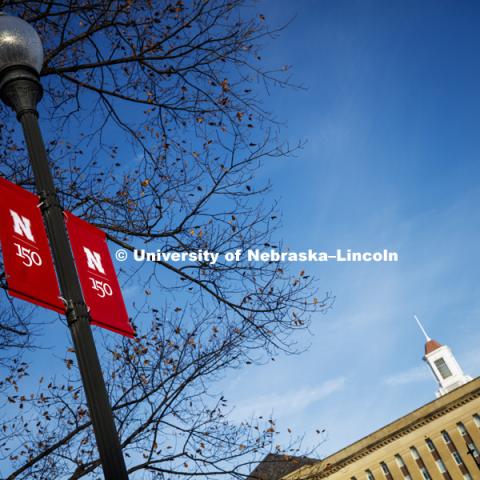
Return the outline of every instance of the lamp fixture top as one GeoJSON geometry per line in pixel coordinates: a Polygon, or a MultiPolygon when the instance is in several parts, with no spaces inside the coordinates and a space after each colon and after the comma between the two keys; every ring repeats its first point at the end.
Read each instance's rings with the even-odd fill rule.
{"type": "Polygon", "coordinates": [[[0,72],[8,68],[15,67],[27,67],[40,73],[43,63],[43,49],[41,40],[37,32],[29,23],[22,19],[0,12],[0,72]]]}

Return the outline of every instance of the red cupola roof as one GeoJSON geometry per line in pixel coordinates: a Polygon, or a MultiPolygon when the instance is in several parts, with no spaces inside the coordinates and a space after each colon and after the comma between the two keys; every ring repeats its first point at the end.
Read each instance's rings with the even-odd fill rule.
{"type": "Polygon", "coordinates": [[[436,350],[442,346],[440,343],[435,340],[431,339],[429,339],[425,344],[425,355],[426,355],[436,350]]]}

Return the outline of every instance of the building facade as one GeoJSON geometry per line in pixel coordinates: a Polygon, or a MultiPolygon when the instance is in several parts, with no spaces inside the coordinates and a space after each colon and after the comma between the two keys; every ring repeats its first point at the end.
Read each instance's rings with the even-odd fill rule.
{"type": "Polygon", "coordinates": [[[463,373],[450,348],[431,339],[420,324],[426,338],[424,361],[428,364],[438,383],[437,399],[412,412],[349,446],[310,466],[306,466],[282,477],[282,480],[314,480],[318,479],[339,480],[480,480],[480,377],[474,380],[463,373]]]}

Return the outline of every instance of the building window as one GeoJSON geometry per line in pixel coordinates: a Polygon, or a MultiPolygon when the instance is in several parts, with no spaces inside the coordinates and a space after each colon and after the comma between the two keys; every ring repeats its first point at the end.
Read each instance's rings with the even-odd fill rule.
{"type": "Polygon", "coordinates": [[[466,480],[473,480],[470,474],[469,473],[465,473],[464,475],[463,473],[463,479],[466,480]]]}
{"type": "Polygon", "coordinates": [[[473,455],[474,458],[476,458],[480,455],[479,454],[478,450],[473,442],[469,442],[468,444],[467,442],[468,452],[473,455]]]}
{"type": "Polygon", "coordinates": [[[384,474],[385,478],[389,480],[393,479],[392,478],[392,476],[388,466],[387,466],[385,462],[381,462],[380,465],[384,474]]]}
{"type": "Polygon", "coordinates": [[[452,376],[452,374],[448,366],[443,358],[440,358],[436,360],[435,359],[434,363],[436,367],[443,379],[445,379],[451,376],[452,376]]]}
{"type": "Polygon", "coordinates": [[[462,465],[463,463],[463,462],[458,452],[456,451],[455,451],[451,453],[457,465],[462,465]]]}
{"type": "Polygon", "coordinates": [[[475,423],[478,428],[480,428],[480,415],[476,414],[474,414],[473,417],[475,423]]]}
{"type": "Polygon", "coordinates": [[[458,422],[460,423],[457,423],[458,430],[462,436],[464,436],[468,433],[467,432],[463,423],[462,422],[458,422]]]}
{"type": "Polygon", "coordinates": [[[451,439],[448,433],[448,432],[445,431],[445,430],[441,432],[442,434],[442,436],[446,444],[447,444],[451,443],[451,439]]]}
{"type": "Polygon", "coordinates": [[[430,475],[425,467],[420,467],[420,470],[422,474],[424,480],[431,480],[431,476],[430,475]]]}
{"type": "Polygon", "coordinates": [[[434,452],[436,450],[434,445],[431,439],[429,438],[427,438],[426,441],[426,443],[430,452],[434,452]]]}
{"type": "Polygon", "coordinates": [[[447,471],[444,463],[441,459],[437,459],[436,462],[438,468],[441,474],[442,473],[446,473],[447,471]]]}
{"type": "Polygon", "coordinates": [[[403,479],[406,480],[412,480],[407,467],[406,466],[402,458],[399,454],[396,454],[395,457],[396,463],[403,475],[403,479]]]}
{"type": "Polygon", "coordinates": [[[367,480],[375,480],[375,478],[373,474],[370,470],[366,470],[366,476],[367,480]]]}
{"type": "Polygon", "coordinates": [[[417,460],[420,459],[419,453],[415,447],[410,447],[410,449],[413,459],[417,460]]]}

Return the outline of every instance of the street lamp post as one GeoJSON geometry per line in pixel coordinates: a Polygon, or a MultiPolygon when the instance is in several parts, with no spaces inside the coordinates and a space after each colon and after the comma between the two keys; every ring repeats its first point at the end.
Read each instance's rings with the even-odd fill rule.
{"type": "Polygon", "coordinates": [[[42,212],[53,256],[61,293],[66,302],[66,316],[72,338],[105,478],[109,480],[126,480],[128,476],[115,423],[89,322],[89,313],[84,300],[67,233],[62,209],[57,196],[38,122],[37,104],[41,99],[43,91],[38,77],[43,63],[43,50],[40,38],[34,29],[22,19],[0,14],[0,98],[14,110],[22,126],[38,193],[42,202],[42,212]]]}

